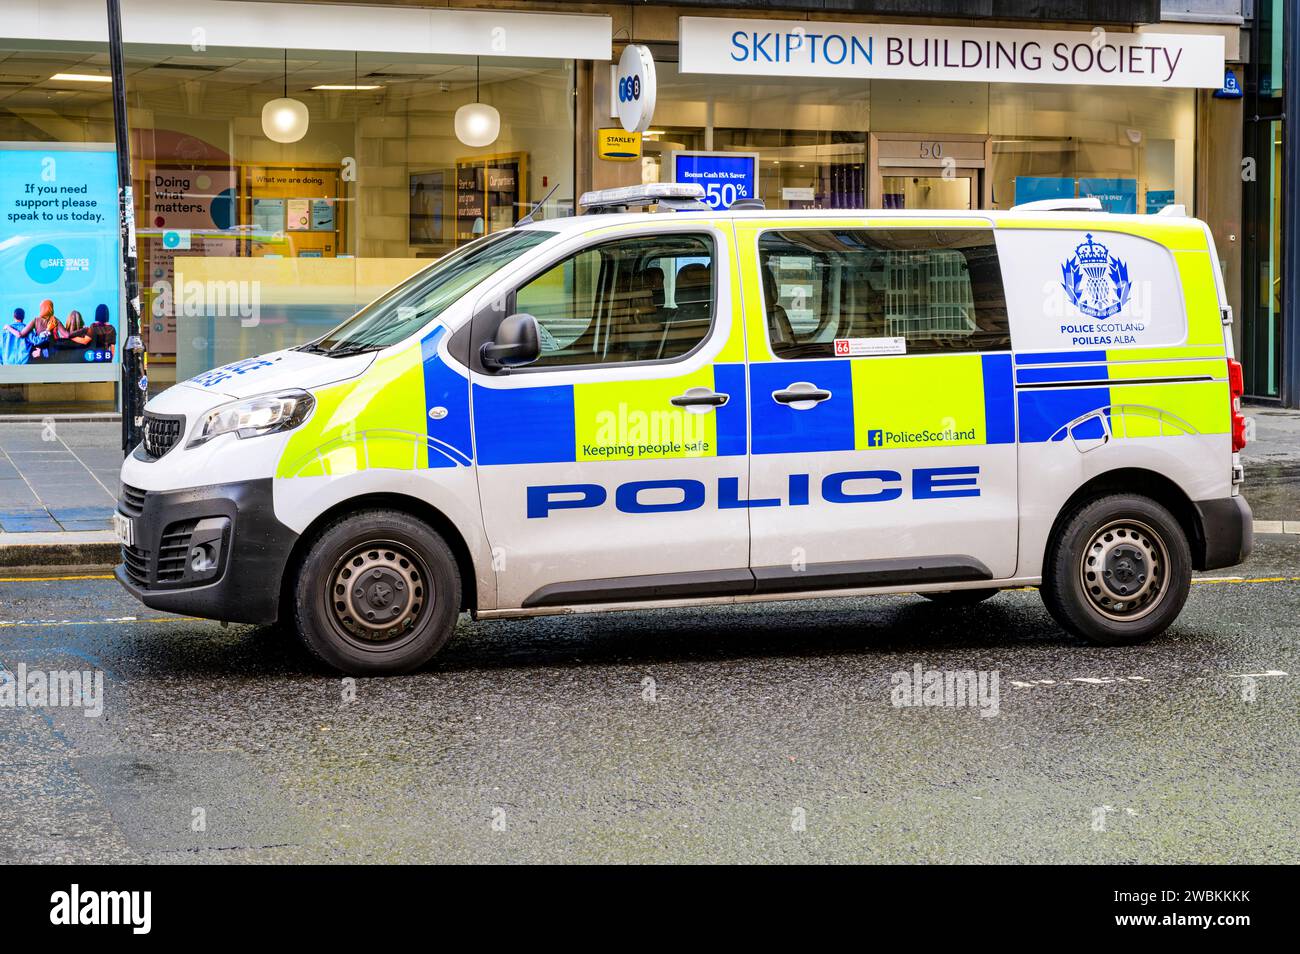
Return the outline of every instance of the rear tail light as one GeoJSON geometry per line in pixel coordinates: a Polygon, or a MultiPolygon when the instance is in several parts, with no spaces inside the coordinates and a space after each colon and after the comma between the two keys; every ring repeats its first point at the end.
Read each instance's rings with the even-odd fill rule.
{"type": "Polygon", "coordinates": [[[1241,451],[1246,445],[1246,418],[1242,412],[1240,403],[1244,392],[1244,381],[1242,367],[1237,360],[1229,358],[1227,362],[1228,366],[1228,377],[1230,388],[1232,448],[1234,453],[1241,451]]]}

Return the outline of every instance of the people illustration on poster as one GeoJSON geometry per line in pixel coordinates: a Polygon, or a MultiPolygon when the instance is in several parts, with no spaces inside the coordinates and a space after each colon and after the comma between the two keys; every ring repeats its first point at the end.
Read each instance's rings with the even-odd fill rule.
{"type": "Polygon", "coordinates": [[[86,324],[80,311],[72,308],[62,320],[57,314],[53,300],[45,299],[40,302],[36,315],[27,321],[25,308],[15,308],[11,320],[0,329],[0,365],[22,365],[40,362],[112,362],[116,344],[116,330],[111,323],[109,305],[102,303],[95,305],[94,322],[86,324]]]}

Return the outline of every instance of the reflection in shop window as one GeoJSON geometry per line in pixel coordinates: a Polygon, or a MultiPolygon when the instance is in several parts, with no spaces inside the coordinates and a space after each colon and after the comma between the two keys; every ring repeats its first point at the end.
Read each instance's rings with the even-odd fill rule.
{"type": "MultiPolygon", "coordinates": [[[[208,48],[198,55],[188,47],[132,47],[127,61],[129,118],[139,239],[143,321],[152,390],[247,356],[289,347],[314,339],[424,266],[480,235],[500,232],[526,214],[530,202],[560,186],[545,215],[573,209],[573,61],[485,56],[477,78],[473,59],[388,53],[208,48]],[[308,132],[298,143],[269,141],[261,126],[261,107],[287,90],[309,110],[308,132]],[[501,134],[491,147],[473,149],[456,140],[454,112],[477,95],[501,112],[501,134]]],[[[104,72],[104,49],[50,50],[8,40],[0,52],[9,74],[24,80],[0,101],[0,141],[113,142],[111,91],[106,85],[74,85],[51,94],[49,77],[58,72],[104,72]]]]}
{"type": "Polygon", "coordinates": [[[1192,90],[1141,88],[1124,89],[1121,95],[1105,88],[1022,84],[991,84],[989,100],[989,131],[992,141],[994,207],[1006,209],[1019,202],[1096,195],[1109,212],[1151,214],[1172,203],[1191,204],[1195,161],[1195,94],[1192,90]]]}

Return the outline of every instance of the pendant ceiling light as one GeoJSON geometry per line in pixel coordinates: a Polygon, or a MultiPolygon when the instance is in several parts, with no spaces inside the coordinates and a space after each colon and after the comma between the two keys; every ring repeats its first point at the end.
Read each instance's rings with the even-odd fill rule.
{"type": "Polygon", "coordinates": [[[270,140],[281,143],[292,143],[301,140],[307,133],[309,122],[309,113],[306,104],[287,95],[287,49],[284,55],[284,96],[270,101],[264,105],[262,112],[262,127],[264,133],[270,140]]]}
{"type": "Polygon", "coordinates": [[[466,145],[472,147],[488,146],[497,140],[500,130],[500,115],[497,109],[479,101],[479,63],[476,57],[476,101],[462,106],[455,112],[454,125],[457,138],[466,145]]]}

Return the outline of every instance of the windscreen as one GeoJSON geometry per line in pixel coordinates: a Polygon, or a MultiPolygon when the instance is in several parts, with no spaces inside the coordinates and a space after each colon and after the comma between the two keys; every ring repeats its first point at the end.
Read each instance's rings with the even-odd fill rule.
{"type": "Polygon", "coordinates": [[[542,230],[528,229],[502,232],[471,243],[451,253],[392,289],[303,350],[337,355],[381,348],[397,343],[428,323],[481,282],[522,254],[552,238],[556,233],[542,230]]]}

